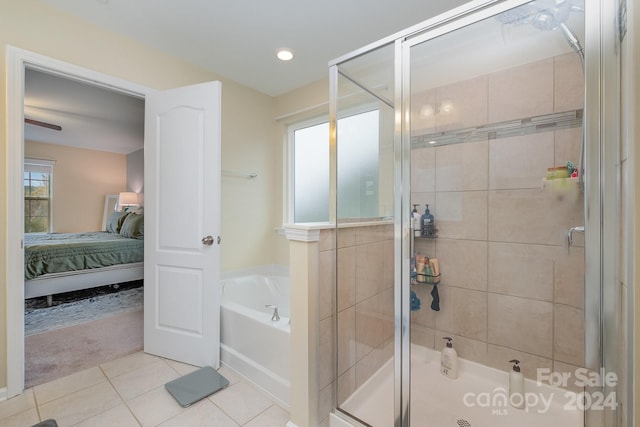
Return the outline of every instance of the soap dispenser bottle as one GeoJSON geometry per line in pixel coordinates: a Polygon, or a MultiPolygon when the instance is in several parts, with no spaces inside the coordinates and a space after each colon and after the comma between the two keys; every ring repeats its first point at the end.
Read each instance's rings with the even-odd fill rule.
{"type": "Polygon", "coordinates": [[[447,377],[452,379],[456,379],[458,375],[458,360],[457,353],[452,344],[452,337],[444,337],[443,339],[447,340],[446,346],[443,349],[441,353],[441,373],[447,377]]]}
{"type": "Polygon", "coordinates": [[[520,362],[515,359],[508,362],[513,363],[513,367],[509,374],[509,401],[512,407],[519,409],[523,409],[525,407],[524,384],[524,378],[520,368],[520,362]]]}
{"type": "Polygon", "coordinates": [[[430,213],[428,204],[425,204],[426,208],[424,213],[420,219],[421,233],[423,237],[432,237],[434,233],[433,231],[434,227],[434,216],[430,213]]]}
{"type": "Polygon", "coordinates": [[[413,204],[413,209],[411,215],[411,222],[414,234],[414,237],[419,237],[421,236],[420,215],[417,210],[417,204],[413,204]]]}

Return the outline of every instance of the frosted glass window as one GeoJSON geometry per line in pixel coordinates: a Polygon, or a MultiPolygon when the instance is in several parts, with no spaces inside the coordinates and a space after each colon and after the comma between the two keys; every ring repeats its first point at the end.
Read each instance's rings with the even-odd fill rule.
{"type": "Polygon", "coordinates": [[[343,118],[337,121],[337,178],[338,194],[337,201],[338,219],[378,218],[378,176],[379,154],[379,114],[378,109],[368,112],[343,118]]]}
{"type": "MultiPolygon", "coordinates": [[[[375,110],[364,113],[352,115],[338,120],[338,142],[337,146],[338,156],[338,218],[369,218],[378,217],[379,111],[375,110]]],[[[293,130],[293,219],[295,223],[329,221],[329,125],[327,121],[319,124],[293,130]]]]}
{"type": "Polygon", "coordinates": [[[327,122],[294,131],[294,169],[293,173],[294,201],[294,223],[309,222],[325,222],[329,220],[329,124],[327,122]]]}

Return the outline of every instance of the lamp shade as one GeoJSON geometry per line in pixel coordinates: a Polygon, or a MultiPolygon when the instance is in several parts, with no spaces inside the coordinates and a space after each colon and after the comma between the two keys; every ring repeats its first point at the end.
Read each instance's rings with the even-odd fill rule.
{"type": "Polygon", "coordinates": [[[140,203],[138,201],[138,197],[137,193],[133,192],[122,192],[120,193],[119,194],[119,198],[118,202],[119,206],[136,206],[140,203]]]}

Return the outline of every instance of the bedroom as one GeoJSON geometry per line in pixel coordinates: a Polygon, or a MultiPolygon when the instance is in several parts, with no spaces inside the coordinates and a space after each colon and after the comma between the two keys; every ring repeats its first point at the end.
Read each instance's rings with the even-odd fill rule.
{"type": "MultiPolygon", "coordinates": [[[[142,203],[143,181],[143,129],[144,101],[34,70],[27,70],[25,82],[25,118],[59,126],[61,130],[26,123],[24,149],[25,170],[34,169],[32,184],[39,184],[40,168],[52,167],[50,200],[45,200],[44,205],[50,203],[50,209],[25,209],[25,231],[34,236],[48,229],[54,236],[103,230],[119,193],[126,191],[138,193],[142,203]],[[38,218],[43,212],[46,218],[38,218]]],[[[142,276],[142,266],[135,271],[125,268],[125,276],[113,277],[114,272],[105,271],[105,278],[83,274],[69,277],[42,276],[26,282],[26,295],[30,316],[26,316],[25,360],[27,382],[34,384],[42,382],[59,370],[74,370],[86,363],[90,347],[80,341],[70,341],[65,338],[69,333],[88,333],[97,327],[90,320],[114,316],[113,310],[123,310],[124,302],[114,309],[107,303],[98,311],[96,302],[122,295],[130,295],[129,312],[134,310],[141,298],[142,281],[138,280],[115,293],[117,286],[97,287],[107,283],[124,283],[142,276]],[[59,293],[84,288],[90,288],[83,292],[59,293]],[[45,308],[53,301],[51,309],[45,308]],[[81,327],[68,328],[84,323],[81,327]]],[[[131,333],[121,346],[135,350],[142,346],[141,333],[131,333]]],[[[129,322],[133,332],[139,329],[140,318],[128,315],[117,322],[129,322]]],[[[31,200],[32,205],[42,204],[43,200],[31,200]]],[[[112,335],[107,339],[122,341],[116,336],[112,335]]],[[[142,210],[141,206],[127,209],[142,210]]],[[[114,261],[123,256],[112,256],[114,261]]],[[[25,199],[27,182],[25,177],[25,199]]]]}

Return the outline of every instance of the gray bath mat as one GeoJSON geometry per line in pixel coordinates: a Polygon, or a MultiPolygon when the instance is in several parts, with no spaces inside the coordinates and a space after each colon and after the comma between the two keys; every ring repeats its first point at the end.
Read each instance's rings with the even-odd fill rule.
{"type": "Polygon", "coordinates": [[[211,367],[205,366],[193,372],[169,382],[164,385],[167,390],[176,400],[181,406],[186,407],[228,386],[229,381],[211,367]]]}
{"type": "Polygon", "coordinates": [[[58,427],[58,425],[55,420],[51,419],[48,419],[32,426],[33,427],[58,427]]]}

